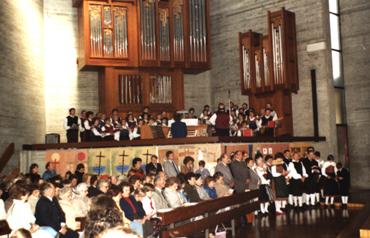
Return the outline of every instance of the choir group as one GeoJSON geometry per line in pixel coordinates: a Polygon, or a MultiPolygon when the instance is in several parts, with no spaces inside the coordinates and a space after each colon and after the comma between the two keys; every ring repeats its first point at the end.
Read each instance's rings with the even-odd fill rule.
{"type": "MultiPolygon", "coordinates": [[[[140,139],[140,129],[142,125],[169,127],[169,113],[165,112],[154,114],[150,112],[148,107],[145,107],[144,111],[136,118],[132,112],[128,112],[124,118],[121,117],[117,109],[113,109],[110,117],[101,112],[95,114],[91,111],[82,110],[79,118],[76,114],[76,108],[69,109],[69,114],[64,121],[64,127],[67,133],[67,141],[73,143],[78,142],[80,134],[80,141],[125,140],[140,139]]],[[[228,110],[223,103],[220,103],[216,112],[212,113],[208,104],[204,106],[202,112],[198,117],[196,114],[194,108],[190,108],[183,118],[198,119],[199,123],[208,125],[208,134],[219,136],[254,136],[259,135],[274,136],[274,129],[279,126],[280,119],[278,117],[271,104],[267,104],[265,108],[258,113],[253,108],[249,108],[245,102],[240,108],[236,105],[231,103],[228,110]]]]}
{"type": "Polygon", "coordinates": [[[188,156],[179,162],[172,150],[167,152],[161,164],[157,156],[152,155],[150,163],[144,165],[141,158],[134,158],[130,170],[124,175],[119,176],[97,175],[85,173],[85,165],[78,164],[74,173],[68,172],[62,176],[56,173],[52,163],[47,163],[44,174],[40,175],[38,164],[31,164],[29,173],[25,175],[12,174],[1,180],[0,219],[6,219],[15,237],[31,237],[17,235],[31,233],[33,237],[53,237],[57,234],[61,237],[75,237],[82,236],[88,238],[103,237],[111,232],[134,233],[141,237],[157,236],[160,231],[160,219],[157,212],[232,195],[259,188],[260,216],[281,214],[287,209],[304,210],[321,202],[327,206],[333,206],[335,197],[339,197],[344,207],[348,204],[349,172],[339,163],[335,163],[332,155],[328,156],[326,161],[320,160],[320,153],[310,146],[302,156],[297,152],[288,150],[272,155],[263,156],[258,151],[252,159],[246,152],[236,151],[230,154],[225,153],[219,158],[215,167],[211,169],[202,159],[196,167],[194,158],[188,156]],[[84,231],[80,229],[81,224],[75,220],[79,217],[85,218],[84,231]]]}

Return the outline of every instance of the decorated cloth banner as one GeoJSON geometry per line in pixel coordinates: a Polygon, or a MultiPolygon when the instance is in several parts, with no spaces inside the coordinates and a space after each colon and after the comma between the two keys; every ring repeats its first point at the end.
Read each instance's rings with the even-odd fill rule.
{"type": "Polygon", "coordinates": [[[114,175],[125,174],[129,171],[128,170],[132,167],[132,160],[137,157],[142,159],[143,163],[142,164],[142,168],[145,172],[145,165],[150,162],[151,156],[154,155],[158,156],[157,148],[159,148],[156,146],[147,146],[143,147],[131,147],[117,148],[111,149],[111,163],[110,174],[114,175]]]}
{"type": "Polygon", "coordinates": [[[87,150],[86,150],[67,149],[69,150],[50,150],[46,151],[45,160],[46,163],[49,162],[51,163],[53,169],[55,169],[58,174],[64,175],[69,171],[73,173],[74,173],[76,168],[77,164],[82,163],[86,166],[87,166],[88,159],[87,150]]]}

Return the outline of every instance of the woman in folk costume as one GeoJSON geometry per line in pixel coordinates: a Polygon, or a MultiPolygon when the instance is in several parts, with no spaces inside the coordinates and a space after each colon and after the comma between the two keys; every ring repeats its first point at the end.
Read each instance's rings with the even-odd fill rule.
{"type": "Polygon", "coordinates": [[[259,197],[261,213],[263,214],[267,214],[268,212],[268,208],[270,201],[274,201],[273,197],[272,192],[270,185],[269,172],[268,174],[267,166],[262,156],[263,155],[257,155],[256,158],[256,172],[260,179],[259,191],[260,191],[259,197]]]}
{"type": "Polygon", "coordinates": [[[283,158],[282,160],[283,155],[279,153],[275,155],[275,160],[272,161],[271,174],[272,172],[273,180],[273,189],[275,192],[275,198],[276,196],[275,203],[276,212],[278,215],[283,214],[283,213],[280,208],[285,208],[289,194],[289,191],[287,183],[288,179],[288,174],[287,167],[285,164],[283,158]]]}
{"type": "Polygon", "coordinates": [[[324,176],[323,185],[323,189],[325,200],[325,205],[329,205],[329,199],[330,201],[330,205],[334,206],[334,197],[339,194],[338,193],[338,185],[336,180],[336,176],[337,172],[336,164],[334,161],[334,156],[332,155],[328,155],[327,159],[324,163],[321,171],[323,176],[324,176]]]}
{"type": "Polygon", "coordinates": [[[308,176],[306,172],[305,168],[300,160],[300,154],[294,151],[293,156],[293,161],[289,164],[288,169],[289,174],[288,176],[290,179],[290,184],[292,192],[293,198],[293,202],[295,207],[300,207],[300,209],[303,205],[303,185],[305,180],[308,176]]]}

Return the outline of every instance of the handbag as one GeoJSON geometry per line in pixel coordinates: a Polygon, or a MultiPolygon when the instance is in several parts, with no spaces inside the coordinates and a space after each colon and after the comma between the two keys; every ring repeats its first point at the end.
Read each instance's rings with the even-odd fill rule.
{"type": "Polygon", "coordinates": [[[226,228],[222,223],[221,226],[217,225],[215,229],[215,238],[226,238],[227,232],[226,228]]]}

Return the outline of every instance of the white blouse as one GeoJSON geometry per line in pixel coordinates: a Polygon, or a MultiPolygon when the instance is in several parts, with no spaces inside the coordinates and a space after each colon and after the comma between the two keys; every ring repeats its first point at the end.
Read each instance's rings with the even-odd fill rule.
{"type": "Polygon", "coordinates": [[[22,228],[28,230],[31,228],[31,224],[35,223],[36,219],[32,212],[31,208],[29,204],[21,200],[18,200],[14,199],[12,205],[9,209],[7,215],[7,221],[9,225],[9,226],[12,230],[16,230],[22,228]]]}

